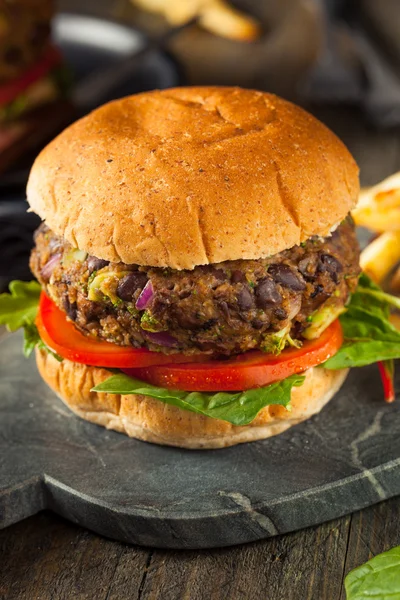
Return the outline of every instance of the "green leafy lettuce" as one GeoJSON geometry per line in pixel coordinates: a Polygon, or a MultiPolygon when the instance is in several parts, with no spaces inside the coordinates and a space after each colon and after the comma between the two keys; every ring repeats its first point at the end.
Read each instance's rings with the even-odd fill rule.
{"type": "Polygon", "coordinates": [[[346,312],[339,317],[342,326],[344,337],[344,343],[337,353],[325,362],[323,366],[329,369],[339,369],[351,367],[359,367],[382,361],[389,361],[400,357],[400,332],[389,322],[389,312],[391,305],[400,309],[400,299],[385,293],[364,274],[359,279],[359,284],[348,305],[346,312]]]}
{"type": "Polygon", "coordinates": [[[34,323],[38,310],[38,306],[41,289],[40,284],[35,281],[28,282],[16,281],[12,281],[9,286],[10,293],[6,293],[0,294],[0,324],[6,325],[8,331],[14,331],[28,324],[34,323]]]}
{"type": "Polygon", "coordinates": [[[373,558],[366,563],[351,571],[345,578],[345,587],[347,600],[369,600],[373,598],[377,600],[400,600],[400,545],[373,558]]]}
{"type": "Polygon", "coordinates": [[[9,287],[10,293],[6,293],[0,294],[0,325],[5,325],[9,332],[15,331],[20,328],[24,328],[24,344],[23,348],[25,356],[29,356],[39,341],[41,341],[35,324],[35,320],[37,313],[41,287],[36,281],[24,282],[15,280],[11,282],[9,287]]]}
{"type": "Polygon", "coordinates": [[[221,392],[215,393],[189,392],[159,388],[121,373],[114,375],[95,387],[91,391],[125,394],[140,394],[154,398],[171,405],[213,418],[225,420],[235,425],[246,425],[252,422],[262,408],[269,405],[281,405],[288,409],[291,397],[291,391],[293,387],[302,385],[305,376],[294,375],[265,387],[238,392],[221,392]]]}
{"type": "Polygon", "coordinates": [[[35,281],[26,282],[15,280],[10,283],[9,288],[9,293],[4,293],[0,294],[0,325],[5,325],[8,331],[12,332],[22,328],[24,332],[24,338],[23,351],[25,356],[29,357],[33,350],[37,346],[49,352],[58,360],[63,360],[59,356],[51,351],[43,342],[40,337],[36,326],[35,321],[37,315],[41,288],[40,284],[35,281]]]}

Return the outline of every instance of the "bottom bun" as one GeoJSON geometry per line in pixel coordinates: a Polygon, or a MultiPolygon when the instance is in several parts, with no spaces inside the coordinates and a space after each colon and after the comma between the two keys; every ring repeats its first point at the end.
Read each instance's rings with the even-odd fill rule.
{"type": "Polygon", "coordinates": [[[37,365],[42,378],[73,412],[84,419],[144,441],[165,445],[194,449],[205,449],[226,447],[241,443],[263,439],[276,435],[319,412],[338,390],[344,381],[349,370],[334,371],[321,368],[311,368],[305,372],[305,381],[302,387],[293,387],[290,412],[280,405],[274,405],[263,408],[251,424],[244,426],[235,426],[230,423],[183,410],[146,396],[134,394],[126,395],[92,392],[90,389],[110,377],[111,373],[103,368],[89,366],[65,360],[59,362],[46,351],[38,349],[36,353],[37,365]]]}

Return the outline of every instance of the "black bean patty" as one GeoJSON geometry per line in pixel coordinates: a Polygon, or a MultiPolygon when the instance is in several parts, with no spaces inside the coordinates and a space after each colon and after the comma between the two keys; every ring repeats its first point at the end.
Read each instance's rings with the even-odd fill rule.
{"type": "Polygon", "coordinates": [[[293,340],[299,340],[310,323],[310,315],[322,306],[342,307],[356,286],[359,272],[359,250],[352,221],[349,216],[329,238],[310,238],[307,242],[265,259],[229,261],[182,271],[108,262],[75,250],[44,225],[37,230],[30,263],[32,271],[50,296],[82,332],[121,345],[144,347],[165,352],[203,352],[229,355],[257,348],[270,351],[271,334],[285,330],[293,340]]]}

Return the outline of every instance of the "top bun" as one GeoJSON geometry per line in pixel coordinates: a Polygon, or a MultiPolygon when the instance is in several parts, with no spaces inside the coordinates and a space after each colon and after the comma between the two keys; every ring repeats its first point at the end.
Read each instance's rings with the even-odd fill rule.
{"type": "Polygon", "coordinates": [[[27,192],[30,205],[57,235],[61,235],[74,246],[100,258],[112,261],[178,269],[191,269],[198,265],[240,259],[256,259],[272,255],[298,244],[313,235],[325,236],[345,217],[356,201],[359,189],[357,165],[343,143],[322,123],[295,105],[268,93],[236,88],[199,87],[172,89],[139,94],[106,104],[69,127],[47,146],[36,159],[30,175],[27,192]]]}

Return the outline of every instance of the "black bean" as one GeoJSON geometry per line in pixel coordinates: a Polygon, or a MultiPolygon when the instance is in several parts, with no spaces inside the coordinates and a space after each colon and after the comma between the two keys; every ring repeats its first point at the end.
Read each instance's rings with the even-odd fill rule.
{"type": "Polygon", "coordinates": [[[245,275],[242,271],[238,270],[234,270],[232,273],[231,278],[232,283],[246,283],[247,280],[246,279],[245,275]]]}
{"type": "Polygon", "coordinates": [[[252,327],[257,330],[261,329],[264,325],[265,324],[261,319],[257,319],[257,318],[251,321],[251,323],[252,327]]]}
{"type": "Polygon", "coordinates": [[[212,273],[216,279],[220,281],[224,281],[227,279],[227,275],[226,274],[222,269],[218,269],[214,268],[212,271],[212,273]]]}
{"type": "Polygon", "coordinates": [[[244,311],[250,310],[253,306],[254,304],[253,297],[251,293],[247,287],[243,287],[239,292],[237,295],[237,302],[240,309],[244,311]]]}
{"type": "Polygon", "coordinates": [[[179,300],[180,299],[185,299],[191,296],[192,292],[191,293],[191,289],[187,289],[180,290],[178,293],[179,300]]]}
{"type": "Polygon", "coordinates": [[[340,262],[333,256],[329,254],[321,254],[319,258],[318,269],[321,272],[328,272],[334,282],[334,283],[338,283],[338,273],[342,272],[343,268],[340,262]]]}
{"type": "Polygon", "coordinates": [[[278,304],[282,302],[282,297],[278,290],[274,281],[270,278],[262,278],[259,282],[255,290],[256,301],[257,307],[264,309],[271,306],[278,304]]]}
{"type": "Polygon", "coordinates": [[[284,320],[286,319],[288,315],[286,311],[282,308],[276,308],[274,312],[275,317],[279,320],[284,320]]]}
{"type": "Polygon", "coordinates": [[[184,312],[176,314],[176,319],[180,327],[184,329],[194,330],[198,329],[202,327],[202,321],[195,316],[197,315],[184,312]]]}
{"type": "Polygon", "coordinates": [[[68,296],[64,296],[64,309],[68,316],[72,321],[76,321],[77,315],[77,304],[78,303],[74,302],[71,303],[68,296]]]}
{"type": "Polygon", "coordinates": [[[95,271],[99,270],[103,268],[109,264],[109,261],[104,260],[98,258],[94,256],[90,256],[87,260],[87,264],[88,270],[90,274],[95,271]]]}
{"type": "Polygon", "coordinates": [[[140,271],[136,271],[127,275],[120,280],[118,284],[117,291],[117,296],[121,299],[125,301],[132,301],[133,296],[136,291],[140,288],[141,289],[144,287],[148,280],[146,273],[140,271]]]}
{"type": "Polygon", "coordinates": [[[86,304],[86,308],[83,312],[84,319],[88,322],[87,323],[99,321],[103,316],[104,310],[102,305],[98,303],[93,302],[89,302],[84,304],[86,304]]]}
{"type": "Polygon", "coordinates": [[[305,289],[306,285],[302,278],[288,265],[284,264],[271,264],[268,269],[268,273],[271,274],[275,282],[283,286],[296,291],[301,291],[305,289]]]}
{"type": "Polygon", "coordinates": [[[322,285],[318,284],[314,287],[314,288],[313,292],[310,294],[310,298],[314,298],[320,294],[324,289],[322,285]]]}

